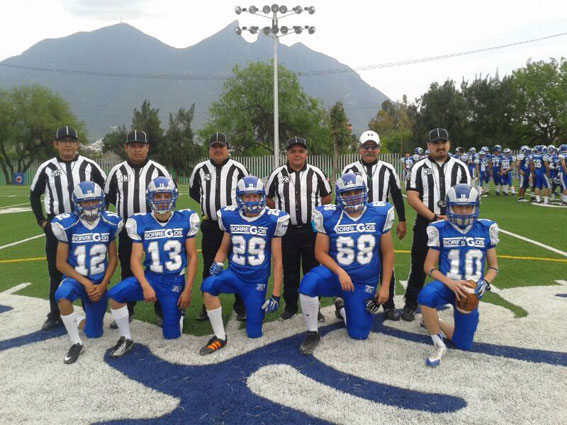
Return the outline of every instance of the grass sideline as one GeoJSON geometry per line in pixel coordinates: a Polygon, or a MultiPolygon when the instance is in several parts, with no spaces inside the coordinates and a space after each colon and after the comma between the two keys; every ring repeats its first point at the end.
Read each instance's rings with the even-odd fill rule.
{"type": "MultiPolygon", "coordinates": [[[[489,218],[497,222],[501,228],[562,250],[567,250],[567,228],[564,224],[567,217],[567,209],[541,207],[527,203],[518,203],[514,197],[492,196],[482,199],[480,218],[489,218]]],[[[536,257],[553,259],[558,261],[542,261],[511,258],[499,258],[500,273],[495,282],[495,286],[501,289],[523,286],[552,285],[555,280],[564,279],[567,274],[567,258],[555,253],[505,234],[501,233],[498,253],[507,257],[536,257]]],[[[45,260],[6,263],[1,261],[35,258],[44,256],[44,239],[40,238],[0,250],[0,292],[23,282],[33,283],[18,293],[24,295],[47,299],[47,273],[45,260]]],[[[0,246],[41,234],[41,229],[37,226],[33,213],[29,212],[0,214],[0,246]]],[[[403,294],[403,288],[398,281],[407,279],[410,263],[410,256],[408,252],[411,248],[412,230],[415,213],[406,202],[407,235],[401,242],[394,236],[394,246],[396,250],[395,266],[397,282],[396,293],[403,294]]],[[[196,335],[210,334],[211,330],[208,322],[198,322],[194,319],[201,307],[200,285],[202,270],[202,259],[199,255],[199,268],[192,293],[192,302],[186,313],[184,332],[196,335]]],[[[29,188],[25,186],[0,186],[0,213],[11,206],[26,207],[29,200],[29,188]]],[[[489,293],[483,300],[509,309],[519,318],[527,314],[523,309],[509,302],[497,294],[489,293]]],[[[155,324],[154,307],[145,303],[138,303],[135,318],[155,324]]],[[[188,185],[181,185],[178,208],[190,208],[199,212],[198,204],[188,197],[188,185]]],[[[232,312],[231,304],[233,299],[232,295],[221,295],[223,307],[223,316],[226,321],[232,312]]],[[[111,284],[117,283],[120,279],[120,273],[117,269],[111,284]]],[[[269,314],[266,320],[275,320],[280,313],[269,314]]],[[[333,300],[325,299],[322,304],[329,305],[333,300]]],[[[200,247],[201,233],[197,237],[197,246],[200,247]]]]}

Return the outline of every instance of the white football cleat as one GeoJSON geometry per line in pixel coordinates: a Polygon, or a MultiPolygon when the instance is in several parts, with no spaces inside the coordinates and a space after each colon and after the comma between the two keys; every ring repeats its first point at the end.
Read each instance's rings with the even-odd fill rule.
{"type": "Polygon", "coordinates": [[[430,356],[426,359],[426,365],[430,367],[436,367],[440,365],[440,362],[442,358],[446,353],[447,349],[445,345],[435,345],[433,351],[430,356]]]}

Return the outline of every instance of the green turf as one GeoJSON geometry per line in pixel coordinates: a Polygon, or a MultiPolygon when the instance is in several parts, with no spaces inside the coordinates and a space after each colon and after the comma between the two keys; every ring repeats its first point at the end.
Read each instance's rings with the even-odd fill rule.
{"type": "MultiPolygon", "coordinates": [[[[490,196],[482,200],[481,217],[495,220],[502,229],[533,239],[567,252],[567,209],[539,207],[528,203],[519,203],[512,197],[490,196]]],[[[500,273],[495,282],[497,288],[508,288],[522,286],[549,285],[567,276],[567,258],[542,248],[501,233],[498,254],[525,257],[540,257],[563,260],[559,262],[499,258],[500,273]]],[[[48,284],[45,260],[25,261],[6,263],[1,261],[44,257],[44,239],[41,238],[0,250],[0,292],[22,282],[31,282],[32,285],[20,291],[22,295],[47,298],[48,284]]],[[[0,214],[0,246],[34,236],[42,234],[31,211],[22,213],[0,214]]],[[[212,331],[208,322],[197,322],[195,318],[201,306],[200,286],[202,270],[202,260],[199,254],[199,268],[192,294],[192,303],[186,314],[184,332],[200,335],[207,334],[212,331]]],[[[0,186],[0,213],[3,207],[28,202],[29,187],[0,186]]],[[[396,252],[395,267],[397,281],[396,292],[402,295],[403,289],[398,281],[407,279],[410,263],[410,253],[396,252]]],[[[408,232],[404,240],[398,241],[394,234],[394,246],[397,251],[407,251],[411,250],[412,228],[415,214],[406,202],[407,228],[408,232]]],[[[488,294],[484,300],[510,309],[518,317],[525,315],[525,311],[495,294],[488,294]]],[[[152,305],[137,303],[136,318],[150,322],[155,322],[152,305]]],[[[188,190],[187,185],[181,185],[178,207],[199,210],[198,205],[187,196],[188,190]]],[[[226,320],[231,313],[232,295],[222,295],[223,314],[226,320]]],[[[112,280],[112,285],[120,280],[119,267],[112,280]]],[[[280,313],[269,314],[266,320],[274,320],[280,313]]],[[[329,305],[333,300],[325,299],[322,305],[329,305]]],[[[200,232],[197,237],[197,246],[200,247],[200,232]]]]}

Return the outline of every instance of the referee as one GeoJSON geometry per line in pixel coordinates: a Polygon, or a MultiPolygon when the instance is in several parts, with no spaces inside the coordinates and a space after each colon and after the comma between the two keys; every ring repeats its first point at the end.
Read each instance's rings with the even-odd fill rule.
{"type": "Polygon", "coordinates": [[[45,250],[47,259],[50,282],[49,293],[50,311],[41,329],[47,331],[59,326],[61,322],[59,308],[53,296],[62,279],[62,274],[56,269],[56,255],[58,242],[51,229],[51,220],[58,214],[73,212],[72,195],[75,185],[82,181],[92,181],[103,187],[106,176],[100,167],[93,161],[77,154],[79,145],[77,132],[74,128],[66,126],[59,128],[56,132],[56,140],[52,143],[59,155],[41,164],[36,173],[30,188],[30,201],[32,210],[38,223],[44,231],[46,236],[45,250]],[[44,195],[44,210],[48,217],[44,217],[41,202],[41,195],[44,195]]]}
{"type": "Polygon", "coordinates": [[[405,306],[402,313],[402,318],[407,321],[414,321],[417,307],[417,297],[424,284],[425,279],[424,264],[428,249],[428,240],[426,229],[430,222],[446,219],[446,208],[445,197],[448,190],[453,186],[460,183],[470,184],[471,180],[468,168],[463,162],[448,156],[450,145],[448,131],[442,128],[435,128],[429,131],[427,146],[430,152],[429,156],[415,163],[411,170],[407,195],[410,206],[418,213],[413,229],[413,239],[411,253],[411,267],[405,297],[405,306]]]}
{"type": "MultiPolygon", "coordinates": [[[[149,144],[146,133],[142,131],[134,130],[127,134],[124,148],[128,159],[118,164],[112,168],[106,181],[105,190],[107,205],[112,204],[116,205],[116,211],[125,222],[132,214],[150,212],[151,210],[146,199],[146,193],[147,187],[152,180],[158,177],[163,176],[170,178],[170,175],[165,167],[149,159],[148,160],[149,144]]],[[[118,253],[121,266],[121,280],[133,276],[130,265],[130,259],[132,248],[132,241],[128,235],[125,226],[119,234],[118,253]]],[[[129,317],[131,322],[134,313],[135,302],[128,302],[129,317]]],[[[160,305],[156,302],[154,306],[159,323],[161,317],[160,305]]],[[[116,323],[112,321],[111,328],[116,328],[116,323]]]]}
{"type": "MultiPolygon", "coordinates": [[[[241,178],[248,175],[246,168],[240,163],[229,158],[228,146],[225,134],[217,132],[210,137],[209,144],[209,159],[196,165],[190,178],[189,187],[189,196],[201,204],[202,216],[202,222],[201,226],[202,238],[203,271],[202,280],[209,276],[209,269],[220,246],[224,232],[219,228],[217,212],[220,208],[236,204],[236,185],[241,178]]],[[[235,293],[235,302],[233,307],[239,321],[246,321],[246,312],[243,301],[239,295],[235,293]]],[[[198,322],[208,320],[208,316],[204,304],[197,318],[198,322]]]]}
{"type": "MultiPolygon", "coordinates": [[[[359,153],[360,157],[359,161],[349,164],[343,169],[342,174],[349,172],[361,175],[365,179],[368,189],[368,202],[378,201],[381,202],[388,202],[390,194],[398,216],[398,224],[396,228],[396,234],[401,241],[406,233],[406,227],[405,210],[399,177],[391,164],[378,159],[380,151],[380,139],[378,133],[367,129],[360,137],[359,153]]],[[[399,321],[401,316],[394,304],[395,284],[396,281],[394,272],[392,274],[389,290],[389,298],[383,305],[386,319],[395,321],[399,321]]]]}
{"type": "MultiPolygon", "coordinates": [[[[294,316],[298,309],[298,289],[300,278],[300,264],[304,274],[319,264],[314,257],[315,236],[311,224],[313,209],[322,204],[329,204],[331,200],[331,187],[325,174],[318,168],[307,163],[308,154],[306,140],[296,136],[287,141],[287,164],[276,168],[269,177],[267,185],[268,189],[267,204],[270,208],[277,208],[290,214],[290,224],[286,233],[282,238],[282,255],[284,279],[284,288],[283,295],[285,302],[285,308],[279,318],[286,320],[294,316]]],[[[319,320],[323,321],[324,317],[319,312],[319,320]]]]}

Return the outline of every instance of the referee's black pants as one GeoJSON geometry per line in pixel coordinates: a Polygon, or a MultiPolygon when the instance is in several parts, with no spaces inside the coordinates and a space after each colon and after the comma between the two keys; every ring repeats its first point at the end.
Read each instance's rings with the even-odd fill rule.
{"type": "MultiPolygon", "coordinates": [[[[121,267],[121,280],[134,276],[131,270],[130,261],[132,249],[132,240],[129,236],[125,227],[124,227],[119,234],[118,254],[121,267]]],[[[129,316],[134,316],[134,308],[136,304],[136,300],[127,302],[127,307],[129,312],[129,316]]],[[[154,309],[156,316],[162,318],[161,306],[157,300],[154,304],[154,309]]]]}
{"type": "MultiPolygon", "coordinates": [[[[214,258],[221,244],[224,233],[219,227],[217,221],[207,219],[202,221],[201,227],[202,237],[201,246],[203,258],[203,267],[202,280],[209,276],[209,270],[214,261],[214,258]]],[[[235,301],[233,305],[234,311],[238,313],[244,313],[245,309],[243,301],[239,294],[235,294],[235,301]]]]}
{"type": "Polygon", "coordinates": [[[387,301],[383,304],[383,309],[386,310],[395,309],[394,299],[395,291],[395,285],[396,281],[395,276],[395,271],[393,268],[389,288],[389,297],[387,301]]]}
{"type": "Polygon", "coordinates": [[[300,279],[300,266],[302,266],[304,276],[310,270],[319,264],[315,258],[314,253],[316,234],[312,229],[311,225],[302,225],[298,226],[290,225],[286,233],[282,238],[283,287],[283,297],[285,301],[285,310],[291,313],[296,313],[298,310],[298,290],[300,279]]]}
{"type": "Polygon", "coordinates": [[[58,305],[55,299],[55,293],[63,277],[62,273],[57,270],[56,263],[58,241],[52,230],[51,223],[52,217],[48,217],[48,221],[44,229],[46,237],[45,249],[48,267],[49,279],[50,277],[49,293],[50,311],[47,316],[50,320],[60,320],[60,313],[58,305]]]}
{"type": "Polygon", "coordinates": [[[428,221],[420,216],[418,216],[413,228],[413,239],[411,251],[411,267],[405,295],[405,307],[414,311],[418,308],[417,297],[421,289],[423,288],[426,276],[424,269],[424,264],[428,249],[428,239],[426,229],[429,224],[428,221]]]}

